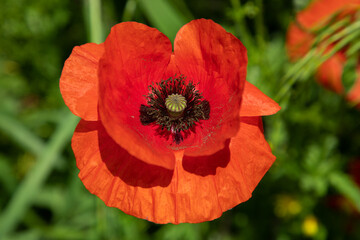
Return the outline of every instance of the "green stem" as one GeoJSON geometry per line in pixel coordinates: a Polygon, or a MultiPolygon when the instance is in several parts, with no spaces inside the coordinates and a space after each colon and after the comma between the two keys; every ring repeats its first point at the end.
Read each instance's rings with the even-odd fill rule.
{"type": "MultiPolygon", "coordinates": [[[[326,50],[316,55],[318,55],[319,60],[315,66],[315,68],[319,67],[323,62],[327,60],[334,55],[334,54],[342,49],[355,39],[359,37],[360,33],[360,31],[355,31],[350,34],[344,37],[344,38],[334,45],[334,46],[330,51],[325,54],[322,53],[326,50]]],[[[360,30],[360,26],[359,24],[359,28],[360,30]]]]}
{"type": "Polygon", "coordinates": [[[253,44],[253,40],[248,30],[244,21],[244,14],[242,9],[241,8],[241,1],[239,0],[231,0],[232,10],[233,8],[234,13],[242,13],[240,14],[235,14],[233,15],[233,19],[235,23],[235,27],[237,30],[237,35],[239,35],[241,40],[246,47],[248,48],[252,48],[253,44]]]}
{"type": "Polygon", "coordinates": [[[41,188],[46,178],[47,178],[55,164],[58,157],[61,153],[63,149],[70,139],[73,133],[75,127],[78,122],[78,118],[72,114],[70,112],[63,120],[56,130],[49,141],[49,142],[39,158],[16,190],[2,214],[0,220],[0,239],[14,229],[17,224],[30,205],[34,198],[41,188]]]}
{"type": "Polygon", "coordinates": [[[101,0],[88,0],[89,2],[89,28],[90,38],[90,42],[98,43],[98,44],[104,41],[102,30],[101,11],[101,0]]]}
{"type": "Polygon", "coordinates": [[[347,35],[352,35],[353,33],[357,33],[358,30],[359,32],[360,26],[360,20],[353,23],[339,32],[329,37],[329,38],[324,44],[321,51],[323,52],[333,43],[345,37],[347,37],[347,35]]]}
{"type": "Polygon", "coordinates": [[[350,45],[350,46],[346,52],[346,56],[352,56],[354,54],[358,53],[360,48],[360,41],[355,41],[354,43],[350,45]]]}
{"type": "Polygon", "coordinates": [[[280,81],[284,83],[275,98],[277,100],[275,101],[280,101],[289,91],[290,89],[297,80],[297,74],[302,71],[300,70],[309,62],[314,58],[316,51],[317,50],[313,49],[309,51],[307,55],[300,60],[294,65],[293,65],[284,77],[282,81],[280,81]]]}
{"type": "Polygon", "coordinates": [[[332,35],[336,32],[340,30],[344,27],[350,23],[350,18],[345,18],[341,20],[326,28],[325,29],[325,30],[320,33],[315,40],[312,45],[311,48],[316,47],[319,43],[323,41],[327,38],[332,35]]]}
{"type": "Polygon", "coordinates": [[[256,37],[258,46],[261,48],[259,49],[265,49],[266,42],[265,41],[265,32],[263,14],[263,1],[261,0],[256,0],[255,2],[259,10],[259,11],[255,18],[256,37]]]}

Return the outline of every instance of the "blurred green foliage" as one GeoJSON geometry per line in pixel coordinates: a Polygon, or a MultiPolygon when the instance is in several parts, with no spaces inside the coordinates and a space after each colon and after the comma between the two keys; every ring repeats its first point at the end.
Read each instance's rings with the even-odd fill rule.
{"type": "MultiPolygon", "coordinates": [[[[340,96],[326,90],[317,84],[313,76],[316,68],[306,62],[290,63],[285,50],[285,36],[288,25],[297,11],[304,8],[309,1],[215,0],[123,0],[85,0],[81,1],[59,0],[48,1],[2,0],[0,10],[0,146],[0,239],[201,239],[360,239],[360,190],[347,173],[350,161],[360,161],[360,112],[352,107],[340,96]],[[283,110],[274,116],[264,118],[265,134],[277,158],[276,162],[260,183],[250,200],[227,212],[219,219],[199,224],[159,225],[129,216],[117,209],[106,207],[103,202],[86,190],[77,176],[78,172],[69,142],[77,120],[65,107],[60,95],[58,84],[63,64],[74,46],[89,42],[101,42],[110,30],[111,26],[121,21],[139,21],[158,28],[173,40],[178,29],[187,22],[197,18],[210,18],[219,23],[239,38],[247,46],[249,61],[247,78],[267,95],[280,101],[283,110]]],[[[355,63],[360,52],[355,48],[345,68],[343,75],[345,87],[350,86],[355,77],[355,63]]],[[[309,56],[308,62],[324,61],[309,56]]]]}

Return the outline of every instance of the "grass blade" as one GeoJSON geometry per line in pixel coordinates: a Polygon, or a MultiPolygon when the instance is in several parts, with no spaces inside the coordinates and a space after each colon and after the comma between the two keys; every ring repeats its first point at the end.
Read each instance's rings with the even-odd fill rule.
{"type": "Polygon", "coordinates": [[[40,154],[42,152],[44,145],[42,140],[41,140],[35,135],[31,132],[19,122],[15,119],[3,113],[0,113],[0,130],[5,133],[14,140],[22,147],[26,150],[36,155],[40,154]]]}
{"type": "Polygon", "coordinates": [[[56,162],[56,160],[65,146],[69,141],[73,133],[75,127],[78,122],[78,118],[72,114],[70,112],[63,120],[56,130],[49,141],[49,142],[36,163],[26,176],[22,183],[19,186],[3,212],[0,219],[0,239],[5,235],[14,229],[17,224],[24,213],[30,205],[33,199],[40,189],[48,175],[49,175],[56,162]]]}
{"type": "Polygon", "coordinates": [[[348,199],[352,202],[359,212],[360,210],[360,189],[354,181],[347,175],[343,173],[332,173],[329,178],[332,185],[335,188],[348,199]]]}

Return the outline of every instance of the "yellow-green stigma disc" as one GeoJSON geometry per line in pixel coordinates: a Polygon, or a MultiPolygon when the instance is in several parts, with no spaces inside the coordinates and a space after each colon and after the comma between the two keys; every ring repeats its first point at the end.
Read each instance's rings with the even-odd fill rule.
{"type": "Polygon", "coordinates": [[[186,106],[187,101],[186,101],[185,97],[179,94],[171,94],[173,95],[169,95],[165,100],[165,105],[169,112],[170,116],[175,117],[181,116],[187,105],[186,106]]]}

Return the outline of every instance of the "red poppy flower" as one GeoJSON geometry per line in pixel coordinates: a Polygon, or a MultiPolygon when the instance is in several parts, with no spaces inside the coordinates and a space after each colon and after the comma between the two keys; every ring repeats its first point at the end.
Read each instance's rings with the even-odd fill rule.
{"type": "Polygon", "coordinates": [[[246,80],[247,56],[245,48],[239,40],[212,21],[202,19],[192,21],[181,28],[174,42],[174,52],[168,38],[157,30],[136,22],[124,22],[113,27],[105,42],[99,45],[90,43],[75,48],[66,62],[60,80],[60,89],[65,102],[73,113],[82,118],[76,129],[72,139],[72,146],[80,173],[79,177],[90,192],[97,195],[109,206],[118,208],[126,213],[158,223],[200,222],[217,218],[225,211],[250,198],[252,192],[275,159],[264,137],[261,116],[276,113],[281,107],[246,80]]]}
{"type": "MultiPolygon", "coordinates": [[[[360,10],[360,0],[314,0],[305,10],[298,12],[295,23],[290,24],[287,35],[287,49],[291,60],[296,60],[304,56],[309,50],[316,36],[313,30],[325,25],[330,22],[334,14],[339,14],[338,19],[345,17],[343,16],[355,15],[356,12],[360,10]]],[[[342,81],[342,77],[344,66],[347,60],[345,53],[346,48],[343,49],[335,54],[321,65],[317,71],[316,76],[317,80],[325,87],[339,94],[345,93],[342,81]]],[[[350,91],[345,94],[348,100],[356,104],[360,109],[360,60],[359,58],[356,71],[357,73],[357,78],[350,91]]]]}

